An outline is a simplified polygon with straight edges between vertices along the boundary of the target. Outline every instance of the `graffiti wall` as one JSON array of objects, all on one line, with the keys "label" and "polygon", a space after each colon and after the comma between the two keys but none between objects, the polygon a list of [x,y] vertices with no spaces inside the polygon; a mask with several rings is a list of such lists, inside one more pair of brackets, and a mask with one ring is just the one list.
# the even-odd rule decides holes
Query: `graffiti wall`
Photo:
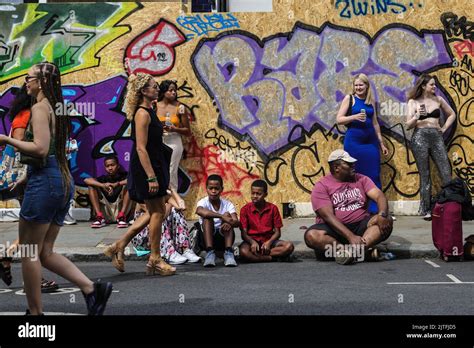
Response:
[{"label": "graffiti wall", "polygon": [[[192,111],[191,127],[193,135],[185,139],[186,154],[181,163],[179,191],[184,195],[192,218],[196,201],[204,195],[207,175],[220,174],[224,179],[224,194],[239,207],[249,200],[249,185],[255,178],[264,178],[270,185],[269,200],[281,204],[290,202],[309,203],[309,194],[315,182],[329,172],[326,160],[329,153],[342,145],[346,129],[334,123],[342,99],[351,91],[352,77],[360,71],[368,75],[377,101],[377,113],[389,154],[382,157],[382,186],[390,201],[406,202],[419,200],[419,176],[411,150],[411,133],[405,126],[407,94],[420,74],[427,72],[436,76],[438,92],[456,112],[457,120],[444,136],[455,176],[462,178],[474,194],[473,112],[474,108],[474,27],[466,1],[422,0],[326,1],[319,4],[308,0],[274,0],[273,13],[183,13],[178,3],[25,4],[0,6],[0,132],[8,133],[10,125],[8,110],[15,90],[22,84],[28,68],[34,63],[48,60],[57,63],[63,75],[63,93],[72,110],[73,134],[79,145],[79,149],[70,162],[77,188],[76,206],[86,207],[88,203],[83,179],[104,174],[103,157],[109,154],[117,154],[122,165],[128,169],[131,146],[130,127],[122,109],[128,74],[139,72],[151,73],[157,80],[170,79],[178,81],[178,99]],[[435,169],[432,176],[435,186],[440,187]],[[4,202],[3,206],[11,206],[16,202]]]}]

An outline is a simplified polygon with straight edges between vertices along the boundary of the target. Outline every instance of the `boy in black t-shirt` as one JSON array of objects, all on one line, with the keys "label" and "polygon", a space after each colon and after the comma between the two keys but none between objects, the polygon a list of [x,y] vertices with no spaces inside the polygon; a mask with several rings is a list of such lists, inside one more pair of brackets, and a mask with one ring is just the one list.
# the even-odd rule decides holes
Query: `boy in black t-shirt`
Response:
[{"label": "boy in black t-shirt", "polygon": [[128,192],[126,188],[127,184],[127,172],[122,169],[116,156],[112,155],[104,158],[104,164],[107,174],[96,178],[88,178],[84,180],[89,189],[89,197],[96,217],[91,226],[93,228],[100,228],[105,226],[106,222],[117,222],[118,228],[124,228],[128,227],[126,216],[130,208],[130,200]]}]

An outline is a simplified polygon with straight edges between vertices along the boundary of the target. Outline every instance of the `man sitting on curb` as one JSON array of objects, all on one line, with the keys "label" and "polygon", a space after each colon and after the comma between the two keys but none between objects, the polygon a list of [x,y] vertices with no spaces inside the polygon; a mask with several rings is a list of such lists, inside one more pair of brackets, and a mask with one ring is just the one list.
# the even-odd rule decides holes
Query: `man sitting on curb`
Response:
[{"label": "man sitting on curb", "polygon": [[[385,240],[390,236],[393,226],[393,220],[388,214],[388,202],[382,191],[378,189],[371,179],[363,175],[355,173],[354,164],[357,160],[353,158],[346,152],[342,150],[336,150],[331,153],[328,159],[331,174],[325,176],[314,186],[311,196],[312,206],[317,215],[316,224],[310,227],[305,233],[304,239],[307,246],[315,250],[316,258],[320,260],[335,257],[336,262],[344,265],[353,263],[357,260],[374,261],[378,259],[378,252],[373,247]],[[373,199],[377,203],[379,214],[371,217],[367,209],[368,199]]]}]

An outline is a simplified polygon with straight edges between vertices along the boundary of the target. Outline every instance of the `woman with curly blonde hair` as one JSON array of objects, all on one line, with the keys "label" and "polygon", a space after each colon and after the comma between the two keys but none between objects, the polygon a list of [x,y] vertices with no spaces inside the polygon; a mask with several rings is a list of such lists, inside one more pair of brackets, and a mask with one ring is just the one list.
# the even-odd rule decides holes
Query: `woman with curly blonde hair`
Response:
[{"label": "woman with curly blonde hair", "polygon": [[[172,151],[163,144],[163,127],[152,107],[152,102],[158,98],[158,85],[151,75],[140,73],[129,77],[125,102],[126,115],[132,126],[132,138],[134,142],[127,181],[127,187],[131,198],[140,203],[145,203],[150,216],[149,226],[151,253],[146,269],[146,275],[153,275],[157,273],[161,275],[171,275],[175,273],[176,269],[167,264],[160,255],[161,228],[165,213],[165,205],[169,180],[169,164]],[[104,251],[113,258],[121,259],[123,251],[118,249],[114,244]],[[138,219],[135,224],[147,223]]]}]

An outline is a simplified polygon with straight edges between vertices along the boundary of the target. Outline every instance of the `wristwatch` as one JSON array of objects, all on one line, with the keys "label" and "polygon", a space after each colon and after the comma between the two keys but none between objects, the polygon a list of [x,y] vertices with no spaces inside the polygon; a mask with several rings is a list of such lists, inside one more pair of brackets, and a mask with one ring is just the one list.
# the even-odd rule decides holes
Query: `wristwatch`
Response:
[{"label": "wristwatch", "polygon": [[387,218],[388,216],[388,214],[387,213],[382,211],[383,212],[381,212],[377,215],[383,216],[381,217]]}]

